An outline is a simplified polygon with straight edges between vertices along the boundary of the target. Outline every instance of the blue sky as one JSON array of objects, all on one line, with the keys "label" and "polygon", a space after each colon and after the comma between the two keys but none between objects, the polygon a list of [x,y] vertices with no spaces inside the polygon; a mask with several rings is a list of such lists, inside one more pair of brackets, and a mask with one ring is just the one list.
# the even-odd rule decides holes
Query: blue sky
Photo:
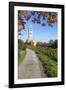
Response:
[{"label": "blue sky", "polygon": [[[58,38],[57,33],[58,32],[57,29],[57,23],[55,23],[54,22],[53,27],[46,25],[47,26],[43,26],[40,24],[34,23],[31,21],[33,17],[31,17],[31,19],[27,21],[26,22],[25,26],[25,30],[22,30],[22,35],[18,37],[24,40],[25,42],[28,38],[28,29],[31,24],[33,28],[33,39],[37,41],[46,42],[48,42],[50,40],[54,40]],[[43,22],[43,19],[41,17],[41,22]],[[45,21],[46,23],[46,20]]]}]

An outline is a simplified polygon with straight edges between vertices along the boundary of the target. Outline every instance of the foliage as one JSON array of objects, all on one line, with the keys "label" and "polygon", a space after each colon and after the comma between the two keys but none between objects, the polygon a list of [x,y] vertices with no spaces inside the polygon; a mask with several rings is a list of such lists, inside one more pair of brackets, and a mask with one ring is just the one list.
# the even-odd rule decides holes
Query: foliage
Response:
[{"label": "foliage", "polygon": [[43,66],[46,73],[49,77],[57,77],[57,48],[50,48],[48,47],[49,48],[45,47],[37,46],[39,47],[28,46],[28,48],[33,49],[36,53],[39,58],[39,59],[42,63]]},{"label": "foliage", "polygon": [[48,43],[44,42],[45,43],[39,42],[37,42],[37,46],[47,47],[56,48],[57,48],[57,40],[52,41],[54,40],[50,40]]},{"label": "foliage", "polygon": [[57,40],[52,41],[54,40],[50,40],[48,46],[53,48],[57,48]]},{"label": "foliage", "polygon": [[[20,31],[25,29],[25,25],[27,21],[31,19],[32,22],[35,23],[43,25],[41,26],[46,26],[47,25],[53,27],[53,25],[56,21],[57,23],[57,13],[55,12],[50,12],[36,11],[28,11],[24,10],[26,11],[20,10],[18,12],[18,32],[22,32]],[[41,20],[42,17],[43,23]]]},{"label": "foliage", "polygon": [[57,77],[57,63],[53,60],[48,57],[48,56],[41,53],[40,53],[38,54],[37,54],[42,63],[42,64],[45,69],[44,68],[45,72],[46,74],[47,72],[47,76],[52,77]]},{"label": "foliage", "polygon": [[20,64],[24,59],[26,52],[24,50],[20,50],[19,52],[18,59],[18,64]]},{"label": "foliage", "polygon": [[24,43],[25,42],[20,39],[18,39],[18,49],[20,49],[25,50],[26,48],[26,44]]},{"label": "foliage", "polygon": [[44,46],[44,43],[40,42],[37,42],[37,46]]},{"label": "foliage", "polygon": [[23,60],[25,56],[26,52],[25,53],[26,46],[24,42],[24,40],[23,42],[20,38],[18,41],[18,64],[20,64]]},{"label": "foliage", "polygon": [[[19,56],[18,54],[19,62],[18,60],[19,64],[24,58],[26,53],[25,54],[25,49],[26,47],[31,49],[35,51],[40,61],[41,61],[44,68],[44,70],[48,77],[57,77],[57,48],[55,47],[54,46],[57,45],[57,40],[53,41],[52,40],[50,41],[49,42],[46,47],[45,45],[44,47],[44,43],[39,42],[37,46],[34,47],[34,46],[27,43],[27,40],[25,43],[21,40],[18,40],[19,47],[18,51],[19,50],[18,52]],[[50,47],[50,45],[51,45],[51,46]],[[53,45],[53,48],[52,46]]]}]

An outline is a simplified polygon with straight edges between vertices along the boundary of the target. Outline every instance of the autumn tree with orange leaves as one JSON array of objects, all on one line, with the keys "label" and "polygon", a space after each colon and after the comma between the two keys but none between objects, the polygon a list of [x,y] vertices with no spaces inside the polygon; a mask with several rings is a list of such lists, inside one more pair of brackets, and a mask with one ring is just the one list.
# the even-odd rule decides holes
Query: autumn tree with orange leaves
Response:
[{"label": "autumn tree with orange leaves", "polygon": [[[31,19],[31,20],[35,25],[35,23],[40,24],[43,26],[49,25],[47,26],[53,27],[54,23],[58,22],[57,21],[57,13],[55,12],[49,12],[35,11],[23,11],[19,10],[18,13],[18,32],[20,36],[22,34],[20,32],[25,29],[25,25],[27,21]],[[43,20],[43,22],[41,22],[41,21],[41,16]],[[34,18],[30,18],[33,16],[34,16]],[[37,16],[37,17],[36,18],[36,16]]]}]

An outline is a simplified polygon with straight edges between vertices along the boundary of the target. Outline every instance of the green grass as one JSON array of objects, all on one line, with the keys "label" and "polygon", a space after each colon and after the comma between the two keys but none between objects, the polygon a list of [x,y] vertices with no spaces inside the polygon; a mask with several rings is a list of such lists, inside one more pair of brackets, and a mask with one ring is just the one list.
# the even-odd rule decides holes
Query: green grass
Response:
[{"label": "green grass", "polygon": [[20,64],[24,59],[26,54],[25,50],[20,50],[18,58],[18,64]]},{"label": "green grass", "polygon": [[50,59],[47,55],[41,54],[37,54],[37,55],[42,63],[46,73],[48,77],[57,77],[57,64],[54,60]]},{"label": "green grass", "polygon": [[57,48],[55,49],[51,48],[37,47],[33,47],[29,46],[27,47],[35,51],[40,61],[41,61],[44,68],[44,70],[48,77],[57,77]]}]

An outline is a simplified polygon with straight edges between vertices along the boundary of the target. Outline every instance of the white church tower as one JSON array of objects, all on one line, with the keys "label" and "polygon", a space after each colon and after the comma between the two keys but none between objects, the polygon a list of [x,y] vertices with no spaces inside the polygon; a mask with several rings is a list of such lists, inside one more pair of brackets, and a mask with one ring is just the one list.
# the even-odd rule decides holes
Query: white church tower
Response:
[{"label": "white church tower", "polygon": [[32,45],[32,42],[35,47],[36,45],[37,44],[35,40],[33,40],[33,28],[31,24],[28,29],[28,42],[31,42]]},{"label": "white church tower", "polygon": [[33,40],[33,29],[32,25],[29,26],[28,35],[28,40],[29,42]]}]

